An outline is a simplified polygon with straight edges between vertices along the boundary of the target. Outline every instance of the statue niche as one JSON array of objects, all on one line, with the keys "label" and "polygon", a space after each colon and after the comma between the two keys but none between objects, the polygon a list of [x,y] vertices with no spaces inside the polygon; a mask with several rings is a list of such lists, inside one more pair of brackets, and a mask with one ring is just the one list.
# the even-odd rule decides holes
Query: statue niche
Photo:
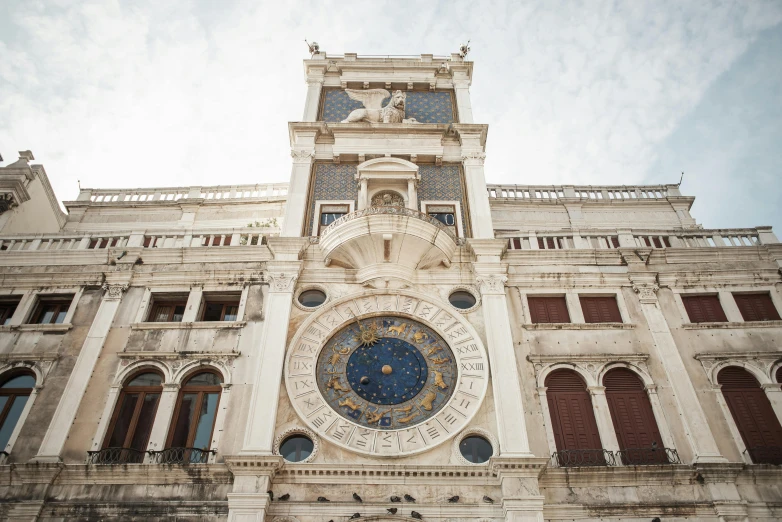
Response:
[{"label": "statue niche", "polygon": [[390,206],[401,207],[405,207],[405,201],[401,195],[393,191],[385,190],[377,193],[372,197],[370,205],[372,207],[386,207]]}]

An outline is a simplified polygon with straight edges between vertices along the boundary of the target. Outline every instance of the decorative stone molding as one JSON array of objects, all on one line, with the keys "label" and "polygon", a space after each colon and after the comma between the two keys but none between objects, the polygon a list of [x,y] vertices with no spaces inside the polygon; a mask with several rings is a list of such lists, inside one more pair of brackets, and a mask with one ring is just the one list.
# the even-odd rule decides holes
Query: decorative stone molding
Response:
[{"label": "decorative stone molding", "polygon": [[483,165],[486,157],[485,153],[481,151],[463,151],[461,158],[463,162],[469,162],[474,165]]},{"label": "decorative stone molding", "polygon": [[285,273],[281,272],[279,273],[269,272],[267,275],[267,281],[270,288],[270,292],[277,293],[285,293],[292,292],[295,286],[295,284],[298,278],[298,274],[294,273]]},{"label": "decorative stone molding", "polygon": [[319,438],[313,431],[303,427],[294,427],[286,430],[281,433],[274,439],[273,446],[273,453],[276,455],[280,455],[280,447],[284,440],[293,435],[297,434],[304,435],[311,439],[313,443],[313,449],[310,455],[305,459],[299,462],[286,462],[286,464],[304,464],[312,462],[316,456],[320,446]]},{"label": "decorative stone molding", "polygon": [[0,196],[0,216],[5,212],[14,208],[18,205],[12,193],[2,193]]},{"label": "decorative stone molding", "polygon": [[657,303],[657,293],[660,287],[655,283],[639,283],[633,282],[632,287],[637,294],[641,303],[653,304]]},{"label": "decorative stone molding", "polygon": [[480,289],[481,295],[505,295],[505,285],[508,280],[508,276],[501,274],[492,274],[490,275],[477,276],[476,279]]},{"label": "decorative stone molding", "polygon": [[315,156],[315,150],[305,150],[291,149],[291,154],[294,163],[310,163]]},{"label": "decorative stone molding", "polygon": [[[311,312],[317,310],[328,303],[330,301],[331,297],[330,293],[325,286],[318,284],[313,284],[305,284],[299,287],[294,294],[293,303],[299,309],[307,312]],[[299,302],[299,298],[300,294],[309,290],[321,290],[326,296],[325,301],[319,305],[312,307],[306,307]]]},{"label": "decorative stone molding", "polygon": [[486,463],[473,463],[468,461],[463,457],[459,448],[461,441],[470,436],[479,436],[487,440],[492,446],[492,457],[499,455],[499,443],[496,437],[490,432],[482,428],[474,427],[465,430],[455,437],[452,444],[452,455],[459,464],[470,466],[480,466],[488,464],[488,460]]},{"label": "decorative stone molding", "polygon": [[604,373],[614,367],[625,367],[638,374],[641,379],[647,384],[651,384],[651,379],[646,362],[649,358],[649,354],[529,354],[526,359],[533,364],[538,387],[544,387],[545,379],[548,374],[557,369],[570,369],[576,371],[584,377],[587,386],[591,387],[598,386]]},{"label": "decorative stone molding", "polygon": [[119,300],[122,298],[123,292],[127,290],[129,286],[128,284],[120,284],[104,283],[101,287],[105,290],[104,299],[107,300]]},{"label": "decorative stone molding", "polygon": [[384,190],[374,194],[369,205],[375,207],[395,206],[400,207],[405,207],[405,200],[398,192],[390,190]]},{"label": "decorative stone molding", "polygon": [[299,521],[296,517],[290,516],[279,516],[272,519],[272,522],[299,522]]},{"label": "decorative stone molding", "polygon": [[712,385],[718,388],[717,376],[720,370],[729,366],[737,366],[745,369],[755,376],[761,385],[775,382],[774,374],[779,362],[782,361],[782,352],[773,352],[748,351],[744,352],[706,352],[697,354],[693,357],[700,362]]}]

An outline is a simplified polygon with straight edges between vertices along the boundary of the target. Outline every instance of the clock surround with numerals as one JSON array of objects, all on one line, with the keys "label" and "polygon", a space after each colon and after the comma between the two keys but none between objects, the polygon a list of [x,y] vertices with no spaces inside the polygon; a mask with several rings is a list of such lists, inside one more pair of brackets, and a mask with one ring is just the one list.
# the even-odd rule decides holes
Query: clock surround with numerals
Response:
[{"label": "clock surround with numerals", "polygon": [[408,291],[392,293],[380,290],[343,298],[318,310],[304,322],[290,344],[285,363],[285,381],[289,396],[297,413],[319,435],[333,443],[355,452],[381,457],[415,454],[432,448],[450,439],[467,425],[482,403],[488,384],[488,360],[481,340],[466,319],[450,306],[424,295]]}]

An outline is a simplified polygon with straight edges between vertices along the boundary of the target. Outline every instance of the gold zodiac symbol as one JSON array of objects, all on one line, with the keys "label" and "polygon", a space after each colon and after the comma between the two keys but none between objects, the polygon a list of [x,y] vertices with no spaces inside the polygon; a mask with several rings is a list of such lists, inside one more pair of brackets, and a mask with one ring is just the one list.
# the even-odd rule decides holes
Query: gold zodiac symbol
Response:
[{"label": "gold zodiac symbol", "polygon": [[433,371],[435,377],[434,386],[436,386],[440,388],[440,389],[444,389],[448,387],[448,386],[443,380],[443,376],[441,372],[437,371]]},{"label": "gold zodiac symbol", "polygon": [[420,405],[427,411],[431,411],[433,407],[432,404],[436,398],[436,394],[430,390],[424,397]]},{"label": "gold zodiac symbol", "polygon": [[414,405],[409,405],[403,408],[395,409],[394,410],[395,412],[404,413],[408,413],[412,410],[413,406]]},{"label": "gold zodiac symbol", "polygon": [[439,357],[431,359],[431,362],[434,364],[440,365],[448,361],[449,361],[449,359],[445,357]]},{"label": "gold zodiac symbol", "polygon": [[440,351],[442,351],[442,347],[438,345],[434,345],[428,350],[427,355],[428,356],[430,356]]},{"label": "gold zodiac symbol", "polygon": [[371,411],[366,412],[367,420],[368,423],[377,423],[383,416],[387,414],[390,410],[380,411],[375,409],[375,412],[369,412]]},{"label": "gold zodiac symbol", "polygon": [[417,415],[417,413],[413,413],[412,415],[406,417],[400,418],[398,420],[399,423],[407,423],[414,419]]},{"label": "gold zodiac symbol", "polygon": [[346,399],[342,401],[338,401],[338,405],[341,407],[347,407],[354,411],[360,408],[360,406],[354,403],[352,399],[352,397],[347,397]]},{"label": "gold zodiac symbol", "polygon": [[344,387],[341,383],[340,379],[336,376],[332,376],[327,383],[327,387],[335,390],[336,391],[348,392],[350,389]]},{"label": "gold zodiac symbol", "polygon": [[413,339],[415,343],[420,343],[428,339],[429,338],[428,334],[419,330],[419,331],[415,332],[413,336]]},{"label": "gold zodiac symbol", "polygon": [[[398,419],[398,422],[403,423],[407,423],[417,416],[417,412],[405,417],[403,417]],[[409,413],[413,410],[413,405],[409,405],[405,407],[398,409],[394,409],[394,412],[403,413]]]},{"label": "gold zodiac symbol", "polygon": [[405,323],[403,323],[397,326],[393,325],[388,327],[388,333],[390,334],[394,333],[393,334],[397,336],[403,336],[408,325]]},{"label": "gold zodiac symbol", "polygon": [[330,356],[329,361],[329,365],[333,366],[339,363],[341,359],[341,355],[340,354],[335,352]]}]

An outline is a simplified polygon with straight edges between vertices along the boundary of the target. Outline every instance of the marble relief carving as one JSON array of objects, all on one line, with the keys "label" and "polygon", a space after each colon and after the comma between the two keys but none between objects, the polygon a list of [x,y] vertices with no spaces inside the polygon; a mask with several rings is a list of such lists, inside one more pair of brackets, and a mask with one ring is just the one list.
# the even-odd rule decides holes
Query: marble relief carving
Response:
[{"label": "marble relief carving", "polygon": [[[418,123],[414,118],[406,119],[405,112],[406,94],[399,90],[390,93],[384,89],[372,89],[362,90],[344,89],[350,98],[363,104],[364,108],[353,110],[341,123],[365,122],[372,123]],[[382,106],[382,101],[390,96],[390,100],[386,106]]]}]

